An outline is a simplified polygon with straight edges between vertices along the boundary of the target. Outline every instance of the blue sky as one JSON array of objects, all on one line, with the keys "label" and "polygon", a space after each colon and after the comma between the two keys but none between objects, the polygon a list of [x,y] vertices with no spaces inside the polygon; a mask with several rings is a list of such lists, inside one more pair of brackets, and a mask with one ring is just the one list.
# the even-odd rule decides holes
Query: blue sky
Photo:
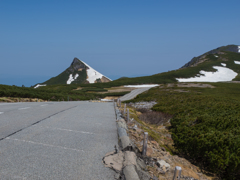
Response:
[{"label": "blue sky", "polygon": [[179,68],[193,58],[217,47],[230,44],[240,45],[240,18],[239,14],[240,0],[204,0],[200,1],[188,0],[173,0],[169,1],[163,0],[97,0],[77,0],[43,0],[39,1],[27,0],[0,0],[0,84],[17,85],[23,85],[28,86],[45,81],[51,77],[56,76],[67,68],[75,57],[84,61],[98,71],[107,76],[114,79],[124,76],[131,77],[137,76],[150,75]]}]

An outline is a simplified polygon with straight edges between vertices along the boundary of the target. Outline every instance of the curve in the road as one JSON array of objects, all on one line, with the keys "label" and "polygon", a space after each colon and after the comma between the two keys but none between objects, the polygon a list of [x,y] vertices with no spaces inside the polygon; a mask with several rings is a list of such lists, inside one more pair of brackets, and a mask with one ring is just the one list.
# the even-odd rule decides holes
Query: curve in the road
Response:
[{"label": "curve in the road", "polygon": [[142,88],[136,89],[125,95],[120,98],[121,102],[122,101],[130,100],[136,97],[137,95],[142,93],[150,89],[152,87],[148,87],[146,88]]}]

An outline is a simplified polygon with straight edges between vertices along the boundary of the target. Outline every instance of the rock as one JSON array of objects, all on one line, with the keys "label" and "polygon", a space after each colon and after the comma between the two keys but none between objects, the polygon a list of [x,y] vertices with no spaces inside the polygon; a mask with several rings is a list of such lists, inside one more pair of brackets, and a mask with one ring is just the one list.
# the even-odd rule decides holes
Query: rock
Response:
[{"label": "rock", "polygon": [[133,129],[136,130],[138,129],[137,125],[134,125]]},{"label": "rock", "polygon": [[137,133],[142,133],[142,130],[138,128],[136,130]]},{"label": "rock", "polygon": [[119,139],[120,138],[123,136],[127,136],[127,134],[126,129],[119,127],[117,127]]},{"label": "rock", "polygon": [[126,166],[123,170],[124,175],[126,180],[140,180],[137,173],[135,169],[135,166],[133,165],[128,165],[130,166]]},{"label": "rock", "polygon": [[137,167],[137,173],[139,177],[140,180],[150,180],[151,178],[151,177],[147,172],[142,170],[138,165]]},{"label": "rock", "polygon": [[165,151],[167,150],[163,147],[161,147],[161,150]]},{"label": "rock", "polygon": [[159,168],[164,172],[167,172],[170,168],[171,167],[170,164],[167,163],[163,160],[158,160],[160,161],[156,161],[158,162],[156,163]]},{"label": "rock", "polygon": [[117,120],[117,126],[123,128],[127,130],[128,129],[126,124],[125,120],[121,118],[120,120]]},{"label": "rock", "polygon": [[120,173],[116,173],[114,176],[115,179],[118,180],[119,180],[121,176]]},{"label": "rock", "polygon": [[146,169],[146,165],[144,161],[145,160],[140,159],[142,158],[137,158],[137,164],[140,168],[145,170]]},{"label": "rock", "polygon": [[132,145],[131,146],[131,142],[128,136],[122,136],[120,137],[121,143],[123,150],[130,149],[131,149]]},{"label": "rock", "polygon": [[167,173],[161,169],[162,168],[157,168],[159,173],[163,174]]},{"label": "rock", "polygon": [[120,172],[122,170],[123,164],[123,159],[124,159],[123,157],[124,155],[122,151],[118,151],[120,152],[116,154],[112,153],[107,153],[105,157],[103,158],[103,162],[105,166],[113,169],[118,172]]},{"label": "rock", "polygon": [[123,166],[126,167],[124,166],[135,165],[136,166],[137,165],[136,158],[136,154],[133,152],[129,151],[125,151],[124,154],[124,159]]},{"label": "rock", "polygon": [[158,146],[158,143],[156,141],[152,141],[150,142],[156,146]]}]

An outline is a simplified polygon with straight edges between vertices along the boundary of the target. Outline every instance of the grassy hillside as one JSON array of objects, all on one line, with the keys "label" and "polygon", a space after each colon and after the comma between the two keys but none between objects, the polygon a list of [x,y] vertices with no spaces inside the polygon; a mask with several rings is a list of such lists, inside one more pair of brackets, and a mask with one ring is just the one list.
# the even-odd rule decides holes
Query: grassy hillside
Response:
[{"label": "grassy hillside", "polygon": [[226,83],[210,83],[216,88],[177,87],[175,83],[172,88],[166,85],[161,87],[153,88],[147,92],[137,96],[137,98],[132,102],[145,101],[157,101],[157,104],[151,109],[172,115],[171,123],[171,130],[174,143],[180,154],[184,155],[186,157],[202,167],[215,173],[216,173],[224,179],[240,179],[240,84]]}]

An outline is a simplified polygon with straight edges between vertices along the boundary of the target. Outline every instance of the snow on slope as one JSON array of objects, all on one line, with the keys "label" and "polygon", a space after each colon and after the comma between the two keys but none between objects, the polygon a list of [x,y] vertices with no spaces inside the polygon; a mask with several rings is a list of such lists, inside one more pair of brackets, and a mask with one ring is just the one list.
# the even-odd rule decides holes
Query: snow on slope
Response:
[{"label": "snow on slope", "polygon": [[240,61],[234,61],[235,64],[240,64]]},{"label": "snow on slope", "polygon": [[175,78],[180,82],[213,82],[226,81],[230,81],[235,78],[238,74],[232,70],[228,68],[224,67],[217,66],[213,66],[214,69],[218,69],[217,70],[216,72],[212,72],[200,71],[201,74],[204,74],[199,77],[185,78]]},{"label": "snow on slope", "polygon": [[42,86],[46,86],[46,84],[42,84],[44,85],[37,84],[34,88],[37,88]]},{"label": "snow on slope", "polygon": [[225,63],[221,63],[221,65],[226,67],[226,64]]},{"label": "snow on slope", "polygon": [[238,51],[240,54],[240,46],[238,46]]},{"label": "snow on slope", "polygon": [[76,80],[79,75],[80,74],[76,74],[74,78],[71,73],[69,76],[69,78],[66,83],[69,84],[70,84],[75,80]]},{"label": "snow on slope", "polygon": [[[102,74],[92,68],[87,64],[81,60],[81,62],[82,62],[90,69],[87,69],[87,73],[88,79],[86,79],[90,82],[88,83],[93,83],[98,79],[100,79],[104,76]],[[107,78],[105,75],[106,78],[110,80],[111,81],[113,81],[109,78]]]}]

